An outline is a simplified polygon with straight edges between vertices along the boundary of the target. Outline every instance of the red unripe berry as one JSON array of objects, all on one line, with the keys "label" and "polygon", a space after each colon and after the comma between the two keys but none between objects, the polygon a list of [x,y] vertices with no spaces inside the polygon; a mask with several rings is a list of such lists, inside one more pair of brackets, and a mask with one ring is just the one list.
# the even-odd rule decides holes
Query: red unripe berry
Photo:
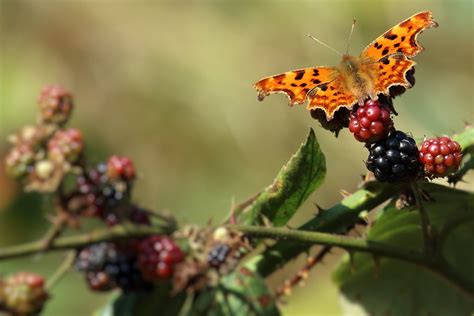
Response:
[{"label": "red unripe berry", "polygon": [[138,248],[139,253],[138,258],[139,267],[142,272],[144,278],[149,281],[156,281],[163,279],[170,278],[173,273],[175,265],[184,260],[184,254],[177,244],[170,238],[166,236],[156,235],[144,239],[139,243]]},{"label": "red unripe berry", "polygon": [[458,170],[462,160],[461,146],[456,141],[452,141],[449,137],[443,137],[428,139],[423,142],[420,147],[420,161],[424,166],[424,171],[427,176],[432,178],[437,177],[444,177]]},{"label": "red unripe berry", "polygon": [[0,299],[1,305],[14,315],[37,315],[41,310],[48,297],[44,284],[45,284],[43,277],[34,273],[28,272],[18,272],[4,279],[0,285]]},{"label": "red unripe berry", "polygon": [[54,161],[58,162],[62,162],[66,161],[72,163],[76,162],[82,153],[84,149],[84,143],[82,134],[78,129],[68,128],[70,129],[58,130],[48,142],[48,158]]},{"label": "red unripe berry", "polygon": [[380,140],[387,136],[393,126],[393,123],[390,117],[390,111],[378,101],[368,99],[363,106],[360,106],[350,114],[349,130],[358,141],[369,143],[375,142]]},{"label": "red unripe berry", "polygon": [[107,165],[107,173],[108,177],[112,180],[117,180],[122,179],[120,180],[130,181],[134,179],[136,175],[134,166],[132,162],[129,158],[125,157],[117,156],[113,156],[108,159]]},{"label": "red unripe berry", "polygon": [[367,118],[371,120],[371,121],[375,121],[375,120],[379,119],[380,116],[382,111],[381,112],[380,107],[376,106],[369,106],[367,109],[366,114]]},{"label": "red unripe berry", "polygon": [[63,124],[67,122],[70,116],[73,106],[73,101],[71,93],[62,87],[58,85],[53,85],[43,88],[38,99],[38,103],[40,110],[40,120],[45,123],[59,124]]}]

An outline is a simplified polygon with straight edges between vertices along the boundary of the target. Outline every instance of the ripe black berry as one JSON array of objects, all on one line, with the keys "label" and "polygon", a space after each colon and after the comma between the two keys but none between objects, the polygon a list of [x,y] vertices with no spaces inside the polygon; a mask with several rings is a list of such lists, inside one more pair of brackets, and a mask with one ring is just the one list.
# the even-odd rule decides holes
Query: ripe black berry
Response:
[{"label": "ripe black berry", "polygon": [[414,139],[399,131],[392,132],[388,138],[380,141],[372,145],[369,150],[369,156],[366,162],[368,170],[372,171],[378,181],[387,182],[407,181],[414,178],[418,175],[421,165],[418,160],[418,151]]},{"label": "ripe black berry", "polygon": [[131,191],[131,183],[122,180],[112,181],[107,174],[107,165],[103,164],[99,164],[96,168],[77,178],[77,192],[72,193],[76,196],[83,196],[85,210],[83,212],[85,215],[96,216],[102,219],[108,224],[112,226],[120,222],[121,216],[126,214],[121,214],[121,206],[126,206],[130,208],[128,204]]},{"label": "ripe black berry", "polygon": [[209,252],[207,256],[207,261],[210,266],[214,268],[218,268],[223,264],[224,264],[231,250],[228,244],[219,244],[215,246],[209,251]]},{"label": "ripe black berry", "polygon": [[116,287],[121,288],[124,292],[146,290],[151,289],[151,284],[144,280],[138,267],[137,259],[134,253],[128,249],[124,249],[113,243],[102,242],[104,243],[94,244],[81,250],[76,261],[76,268],[85,273],[86,279],[91,289],[101,291],[106,291]]}]

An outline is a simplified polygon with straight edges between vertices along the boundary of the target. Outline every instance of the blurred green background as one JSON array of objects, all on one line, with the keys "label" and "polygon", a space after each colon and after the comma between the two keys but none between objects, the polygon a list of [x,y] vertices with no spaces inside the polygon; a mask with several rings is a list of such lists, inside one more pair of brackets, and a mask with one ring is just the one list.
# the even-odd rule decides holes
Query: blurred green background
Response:
[{"label": "blurred green background", "polygon": [[[69,126],[79,128],[85,133],[89,158],[93,163],[105,160],[110,153],[132,157],[140,176],[135,191],[135,200],[150,208],[169,210],[182,222],[204,224],[211,218],[218,220],[229,211],[232,201],[243,200],[271,182],[277,172],[304,139],[310,126],[314,127],[327,159],[328,174],[324,186],[312,196],[291,223],[298,224],[314,215],[314,202],[326,208],[340,200],[340,189],[354,191],[364,169],[365,149],[344,129],[338,139],[320,127],[302,106],[289,109],[283,95],[271,96],[262,103],[258,102],[252,84],[262,77],[302,67],[338,64],[339,57],[306,37],[309,32],[340,50],[344,49],[353,16],[358,20],[351,47],[352,54],[357,54],[370,42],[389,28],[418,11],[430,9],[441,27],[425,31],[419,38],[426,50],[417,57],[416,86],[394,102],[400,115],[394,119],[397,127],[418,137],[448,134],[461,130],[465,122],[473,122],[473,1],[172,1],[166,2],[122,1],[16,1],[0,0],[1,43],[0,96],[0,158],[7,149],[6,136],[26,124],[34,123],[36,114],[35,100],[43,85],[59,82],[73,91],[76,103],[75,113]],[[22,194],[13,182],[6,180],[0,168],[0,247],[39,238],[47,227],[48,201],[42,197]],[[337,293],[330,280],[331,267],[340,259],[334,254],[325,264],[315,268],[303,288],[297,288],[282,308],[286,315],[339,315],[342,311]],[[108,295],[90,293],[79,274],[72,272],[55,289],[44,315],[88,315],[108,299]],[[19,270],[29,270],[51,275],[63,257],[56,254],[0,262],[0,275]],[[269,280],[274,288],[303,264],[305,258],[301,258]],[[464,187],[471,188],[474,178],[470,176]]]}]

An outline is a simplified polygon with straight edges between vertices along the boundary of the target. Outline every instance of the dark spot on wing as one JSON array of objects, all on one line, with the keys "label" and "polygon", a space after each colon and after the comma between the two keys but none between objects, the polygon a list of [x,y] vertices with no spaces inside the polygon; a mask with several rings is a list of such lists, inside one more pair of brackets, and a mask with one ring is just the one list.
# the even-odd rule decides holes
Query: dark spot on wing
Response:
[{"label": "dark spot on wing", "polygon": [[316,79],[315,78],[312,82],[315,84],[319,84],[322,82],[320,80]]},{"label": "dark spot on wing", "polygon": [[302,79],[305,73],[305,71],[303,70],[299,71],[297,71],[296,74],[295,80],[299,80]]},{"label": "dark spot on wing", "polygon": [[396,48],[400,46],[400,43],[395,43],[397,44],[394,44],[395,49]]},{"label": "dark spot on wing", "polygon": [[382,63],[386,65],[387,65],[391,62],[387,59],[389,58],[386,58],[382,60]]},{"label": "dark spot on wing", "polygon": [[294,83],[291,83],[291,86],[296,87],[298,86]]},{"label": "dark spot on wing", "polygon": [[299,87],[304,87],[308,84],[305,83],[303,83],[299,85],[301,86]]},{"label": "dark spot on wing", "polygon": [[313,69],[313,76],[319,76],[319,70],[317,69]]},{"label": "dark spot on wing", "polygon": [[402,36],[401,39],[402,43],[405,39],[405,36]]},{"label": "dark spot on wing", "polygon": [[382,51],[382,55],[386,55],[389,51],[389,50],[390,49],[386,48]]},{"label": "dark spot on wing", "polygon": [[397,35],[390,32],[389,32],[385,34],[384,37],[390,40],[394,40],[398,37]]},{"label": "dark spot on wing", "polygon": [[320,87],[321,91],[323,91],[323,92],[327,90],[327,85],[323,85],[321,86]]}]

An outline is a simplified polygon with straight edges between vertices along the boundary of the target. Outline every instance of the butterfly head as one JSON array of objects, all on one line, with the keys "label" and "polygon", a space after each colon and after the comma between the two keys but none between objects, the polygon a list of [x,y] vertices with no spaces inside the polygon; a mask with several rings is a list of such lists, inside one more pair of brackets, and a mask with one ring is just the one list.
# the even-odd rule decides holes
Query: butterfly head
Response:
[{"label": "butterfly head", "polygon": [[340,64],[340,70],[344,73],[356,73],[359,71],[360,65],[359,58],[357,57],[352,56],[348,54],[344,54],[342,57],[342,60]]}]

